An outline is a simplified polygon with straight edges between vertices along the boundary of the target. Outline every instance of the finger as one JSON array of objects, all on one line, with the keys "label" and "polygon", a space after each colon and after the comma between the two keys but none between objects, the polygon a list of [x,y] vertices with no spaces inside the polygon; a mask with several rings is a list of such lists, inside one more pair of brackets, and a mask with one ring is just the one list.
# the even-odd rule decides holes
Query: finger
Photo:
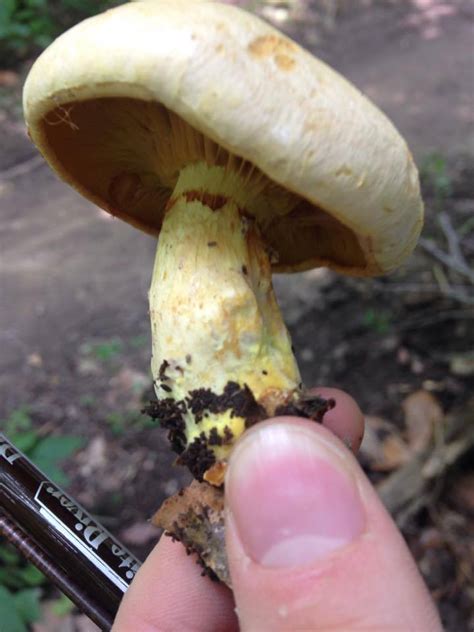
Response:
[{"label": "finger", "polygon": [[343,391],[338,389],[326,387],[314,387],[308,393],[318,395],[326,399],[333,399],[335,402],[335,407],[328,411],[324,416],[323,421],[323,425],[331,430],[348,447],[356,454],[359,449],[363,438],[364,430],[364,416],[358,405],[352,397]]},{"label": "finger", "polygon": [[298,418],[277,418],[251,428],[237,445],[230,460],[226,481],[227,523],[227,551],[241,631],[278,632],[284,630],[325,630],[340,631],[360,630],[438,632],[441,628],[433,604],[402,538],[352,454],[325,427]]},{"label": "finger", "polygon": [[[149,557],[124,599],[114,627],[114,632],[127,630],[127,625],[134,625],[137,631],[159,629],[178,629],[182,625],[194,625],[193,630],[213,630],[213,624],[218,629],[232,630],[238,627],[233,609],[234,604],[229,591],[202,578],[193,558],[187,557],[180,543],[174,543],[168,538],[163,538]],[[326,414],[324,423],[344,441],[357,449],[363,426],[363,417],[355,401],[345,393],[337,389],[319,388],[311,391],[326,398],[334,398],[337,406]],[[212,602],[212,609],[206,606],[208,599]],[[195,591],[196,584],[199,590]]]},{"label": "finger", "polygon": [[229,590],[206,577],[201,577],[201,570],[193,556],[188,556],[180,543],[172,541],[169,537],[163,536],[141,568],[124,597],[113,627],[113,632],[180,632],[184,630],[192,632],[207,632],[238,631],[232,595]]}]

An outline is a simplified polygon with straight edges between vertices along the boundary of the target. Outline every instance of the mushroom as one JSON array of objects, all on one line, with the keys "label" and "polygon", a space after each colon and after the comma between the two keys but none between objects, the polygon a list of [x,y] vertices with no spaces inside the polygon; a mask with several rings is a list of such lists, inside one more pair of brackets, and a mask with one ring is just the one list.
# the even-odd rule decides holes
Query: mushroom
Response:
[{"label": "mushroom", "polygon": [[196,478],[220,485],[232,445],[248,426],[268,416],[293,412],[320,419],[329,403],[306,400],[289,338],[272,289],[271,272],[296,272],[323,265],[347,275],[369,276],[390,272],[410,255],[421,229],[423,212],[417,170],[405,142],[384,115],[343,77],[260,19],[233,6],[197,0],[155,0],[129,3],[87,20],[58,38],[35,62],[24,87],[24,110],[31,138],[60,177],[101,208],[159,239],[149,296],[152,333],[152,368],[157,400],[150,411],[168,428],[172,445]]}]

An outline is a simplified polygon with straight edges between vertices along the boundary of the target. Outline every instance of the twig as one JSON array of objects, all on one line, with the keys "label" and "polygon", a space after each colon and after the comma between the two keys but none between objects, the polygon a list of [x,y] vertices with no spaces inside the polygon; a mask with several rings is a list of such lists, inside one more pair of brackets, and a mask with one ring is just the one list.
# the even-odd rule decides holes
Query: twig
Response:
[{"label": "twig", "polygon": [[458,230],[458,233],[463,237],[470,233],[474,228],[474,217],[472,216],[466,220]]},{"label": "twig", "polygon": [[[373,281],[373,285],[376,290],[382,292],[400,294],[414,293],[421,294],[426,294],[439,293],[440,289],[439,284],[430,284],[404,283],[400,284],[392,283],[382,283],[377,281]],[[474,305],[474,297],[467,292],[472,292],[470,285],[448,285],[447,287],[443,287],[441,291],[444,297],[455,300],[465,304]]]},{"label": "twig", "polygon": [[427,252],[447,266],[455,270],[460,274],[466,277],[474,284],[474,272],[468,267],[466,267],[455,260],[449,255],[443,251],[431,240],[423,238],[420,238],[419,243]]},{"label": "twig", "polygon": [[474,319],[474,314],[472,308],[469,309],[449,310],[434,312],[432,310],[428,313],[405,319],[397,328],[401,331],[434,324],[445,321],[445,320]]},{"label": "twig", "polygon": [[420,245],[430,254],[449,268],[454,270],[465,277],[474,285],[474,270],[472,270],[465,258],[461,250],[460,243],[460,237],[454,228],[447,212],[441,212],[438,217],[438,221],[447,242],[449,254],[442,250],[433,240],[422,238],[419,241]]},{"label": "twig", "polygon": [[[371,281],[375,289],[382,292],[393,293],[399,293],[403,294],[408,293],[425,293],[430,294],[439,291],[439,285],[434,283],[385,283],[375,280]],[[462,292],[470,290],[470,285],[455,285],[457,286],[451,286]]]},{"label": "twig", "polygon": [[443,295],[450,291],[450,284],[446,274],[442,266],[436,263],[434,263],[432,268],[432,272],[433,276],[438,284],[440,290]]},{"label": "twig", "polygon": [[380,496],[386,507],[395,518],[399,526],[405,526],[418,511],[431,503],[436,493],[437,487],[434,483],[444,477],[463,455],[474,447],[474,400],[467,404],[466,410],[454,413],[446,419],[445,441],[440,445],[435,445],[413,459],[383,481],[377,488]]},{"label": "twig", "polygon": [[460,241],[459,237],[452,225],[450,218],[446,212],[441,212],[438,216],[438,221],[441,228],[442,229],[447,241],[448,247],[451,257],[462,265],[468,268],[467,263],[461,251],[459,243]]}]

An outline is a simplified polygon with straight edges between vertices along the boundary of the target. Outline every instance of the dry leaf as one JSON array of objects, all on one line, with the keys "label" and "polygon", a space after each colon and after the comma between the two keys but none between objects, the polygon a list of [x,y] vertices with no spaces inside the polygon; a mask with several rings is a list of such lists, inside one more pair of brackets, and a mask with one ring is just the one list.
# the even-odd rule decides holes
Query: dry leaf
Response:
[{"label": "dry leaf", "polygon": [[32,624],[32,632],[75,632],[74,619],[73,614],[68,614],[62,615],[55,612],[56,601],[52,600],[51,600],[41,602],[41,620]]},{"label": "dry leaf", "polygon": [[0,70],[0,87],[10,87],[20,84],[20,78],[18,73],[8,70]]},{"label": "dry leaf", "polygon": [[410,449],[415,453],[421,452],[427,449],[433,439],[435,428],[443,422],[444,416],[442,409],[436,398],[430,392],[423,390],[418,390],[410,395],[402,402],[402,406],[405,416],[405,423],[407,431],[407,438]]},{"label": "dry leaf", "polygon": [[106,396],[106,401],[109,406],[115,407],[122,403],[126,404],[126,408],[130,410],[138,410],[141,406],[141,399],[144,393],[150,386],[151,382],[149,377],[144,373],[135,370],[129,367],[123,367],[110,381],[110,387]]},{"label": "dry leaf", "polygon": [[419,536],[419,543],[421,547],[425,550],[434,548],[437,549],[442,548],[445,544],[445,539],[439,529],[433,527],[429,527],[424,529]]},{"label": "dry leaf", "polygon": [[454,480],[449,490],[449,496],[451,501],[458,507],[460,511],[465,512],[474,516],[474,473],[470,472],[463,475]]},{"label": "dry leaf", "polygon": [[406,462],[411,457],[411,452],[409,448],[402,438],[396,427],[387,420],[373,416],[367,416],[365,419],[365,432],[364,437],[360,451],[362,458],[366,460],[371,470],[376,471],[390,471],[397,468]]},{"label": "dry leaf", "polygon": [[107,444],[104,437],[99,435],[94,438],[82,452],[78,457],[79,467],[80,474],[86,478],[89,478],[99,471],[104,469],[107,464]]},{"label": "dry leaf", "polygon": [[74,616],[75,632],[100,632],[100,630],[86,615],[80,615],[75,617]]},{"label": "dry leaf", "polygon": [[466,353],[461,353],[455,354],[451,356],[449,361],[450,367],[450,372],[455,375],[465,377],[469,376],[474,375],[474,351],[469,351]]},{"label": "dry leaf", "polygon": [[27,358],[27,362],[28,366],[36,368],[38,368],[42,367],[43,363],[43,361],[41,355],[35,352],[30,354],[29,354]]}]

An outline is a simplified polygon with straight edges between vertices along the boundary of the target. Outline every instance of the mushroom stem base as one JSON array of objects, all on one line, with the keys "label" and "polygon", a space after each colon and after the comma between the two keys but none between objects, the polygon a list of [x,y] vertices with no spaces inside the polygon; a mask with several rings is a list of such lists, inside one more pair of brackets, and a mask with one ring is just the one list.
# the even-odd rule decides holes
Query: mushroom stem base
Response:
[{"label": "mushroom stem base", "polygon": [[[195,553],[199,564],[203,567],[204,573],[223,582],[232,588],[226,553],[225,544],[224,487],[218,488],[205,482],[193,481],[190,485],[166,500],[152,518],[153,524],[165,530],[167,534],[183,543],[188,553]],[[296,414],[321,422],[326,411],[334,407],[334,401],[315,396],[303,395],[300,399],[295,410],[284,411],[280,414]]]}]

